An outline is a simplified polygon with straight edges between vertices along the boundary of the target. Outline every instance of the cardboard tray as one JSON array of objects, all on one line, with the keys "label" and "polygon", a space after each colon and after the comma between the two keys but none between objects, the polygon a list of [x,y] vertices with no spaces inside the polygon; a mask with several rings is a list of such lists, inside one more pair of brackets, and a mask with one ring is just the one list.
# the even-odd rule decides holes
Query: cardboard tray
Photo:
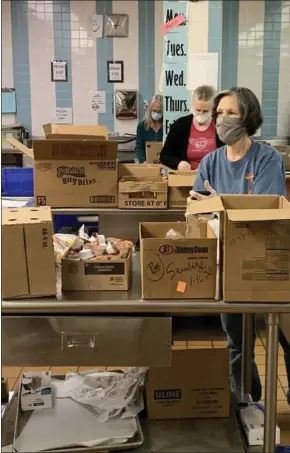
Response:
[{"label": "cardboard tray", "polygon": [[[66,448],[45,450],[49,453],[91,453],[109,451],[115,451],[133,449],[140,447],[144,442],[144,438],[143,433],[138,415],[136,418],[137,426],[137,432],[133,438],[127,442],[122,444],[117,444],[113,446],[108,446],[104,445],[92,447],[70,447]],[[14,394],[14,397],[17,398],[17,408],[15,424],[13,443],[12,451],[15,453],[18,453],[14,446],[17,439],[28,420],[30,418],[31,412],[23,412],[21,409],[21,396],[20,387],[21,383],[20,381],[18,392]],[[62,375],[63,376],[53,376],[54,379],[64,380],[66,376]]]}]

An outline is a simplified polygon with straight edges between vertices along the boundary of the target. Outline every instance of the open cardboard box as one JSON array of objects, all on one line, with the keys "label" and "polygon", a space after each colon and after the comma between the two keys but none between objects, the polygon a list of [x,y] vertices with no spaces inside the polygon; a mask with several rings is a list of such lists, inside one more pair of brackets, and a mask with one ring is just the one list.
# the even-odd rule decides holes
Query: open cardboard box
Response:
[{"label": "open cardboard box", "polygon": [[73,140],[63,139],[37,140],[33,142],[33,151],[14,139],[7,139],[9,143],[34,160],[34,180],[35,200],[36,206],[69,207],[117,207],[117,151],[118,145],[116,141],[91,139],[84,139]]},{"label": "open cardboard box", "polygon": [[160,164],[160,157],[161,151],[163,147],[163,143],[161,142],[146,142],[146,163],[149,164]]},{"label": "open cardboard box", "polygon": [[274,147],[281,153],[284,163],[285,167],[285,171],[290,171],[290,145],[278,145]]},{"label": "open cardboard box", "polygon": [[118,193],[119,199],[118,204],[119,208],[146,209],[167,209],[167,191],[168,187],[167,182],[167,177],[161,176],[161,166],[157,165],[123,164],[119,164],[119,174]]},{"label": "open cardboard box", "polygon": [[188,213],[194,215],[203,213],[220,212],[220,236],[222,241],[223,251],[223,297],[226,302],[268,302],[277,303],[290,301],[290,204],[283,196],[269,195],[225,195],[223,196],[211,197],[201,201],[188,203]]},{"label": "open cardboard box", "polygon": [[[216,293],[217,249],[217,240],[209,225],[202,222],[200,225],[200,230],[196,233],[196,237],[186,238],[186,222],[167,222],[157,223],[140,223],[141,280],[142,286],[142,299],[182,299],[215,298]],[[166,235],[172,229],[184,237],[180,239],[167,239]]]},{"label": "open cardboard box", "polygon": [[108,130],[106,126],[96,125],[87,125],[89,126],[81,125],[64,125],[48,123],[42,126],[45,134],[46,139],[98,139],[103,140],[108,139]]},{"label": "open cardboard box", "polygon": [[187,199],[189,195],[189,191],[192,190],[193,185],[196,179],[197,171],[182,172],[178,171],[172,171],[172,170],[168,172],[168,186],[169,190],[168,194],[169,200],[169,208],[175,208],[186,207]]},{"label": "open cardboard box", "polygon": [[2,209],[2,298],[20,298],[50,296],[56,294],[56,278],[52,234],[52,219],[51,212],[49,207],[36,208],[28,208],[24,207],[19,209]]}]

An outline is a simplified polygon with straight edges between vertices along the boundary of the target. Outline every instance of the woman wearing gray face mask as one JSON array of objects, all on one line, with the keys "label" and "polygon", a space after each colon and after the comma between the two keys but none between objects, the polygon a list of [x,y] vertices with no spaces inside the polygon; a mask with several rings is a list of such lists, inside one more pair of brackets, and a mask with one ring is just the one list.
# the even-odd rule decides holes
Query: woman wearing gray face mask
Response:
[{"label": "woman wearing gray face mask", "polygon": [[[219,137],[226,145],[209,154],[202,160],[194,186],[193,191],[202,191],[205,187],[210,190],[212,196],[219,194],[273,194],[286,196],[285,170],[281,154],[271,146],[256,142],[251,138],[262,125],[262,116],[261,109],[258,99],[252,91],[246,88],[233,88],[218,95],[214,100],[213,116],[216,122],[216,127]],[[222,325],[227,335],[230,351],[231,373],[233,390],[241,391],[242,334],[242,315],[236,314],[222,314]],[[284,356],[288,380],[287,400],[290,405],[290,346],[281,330],[279,339],[284,352]],[[260,401],[262,389],[258,369],[253,356],[252,361],[252,396],[254,401]],[[255,337],[251,348],[254,352]],[[197,194],[197,198],[201,198],[201,195]]]}]

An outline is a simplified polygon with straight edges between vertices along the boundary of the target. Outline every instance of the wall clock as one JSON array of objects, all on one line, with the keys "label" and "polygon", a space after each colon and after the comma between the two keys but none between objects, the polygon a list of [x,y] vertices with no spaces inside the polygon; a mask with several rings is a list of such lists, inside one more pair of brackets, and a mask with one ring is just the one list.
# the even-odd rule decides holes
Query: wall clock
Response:
[{"label": "wall clock", "polygon": [[114,37],[127,38],[129,34],[129,16],[126,14],[106,14],[105,17],[105,36],[108,37]]}]

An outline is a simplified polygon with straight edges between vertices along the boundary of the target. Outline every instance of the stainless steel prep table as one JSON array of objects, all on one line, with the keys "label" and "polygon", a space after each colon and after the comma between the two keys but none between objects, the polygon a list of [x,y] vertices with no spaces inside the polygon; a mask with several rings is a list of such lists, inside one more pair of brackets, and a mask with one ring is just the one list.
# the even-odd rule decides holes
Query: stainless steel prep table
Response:
[{"label": "stainless steel prep table", "polygon": [[[278,340],[279,313],[290,313],[290,304],[270,303],[226,303],[222,301],[208,300],[141,300],[139,260],[135,257],[134,277],[131,290],[127,292],[112,292],[94,291],[60,293],[57,298],[2,301],[2,341],[6,346],[2,354],[3,365],[43,365],[49,356],[52,365],[89,365],[82,362],[84,347],[95,365],[104,365],[104,354],[98,350],[98,336],[103,335],[106,348],[111,348],[116,352],[112,356],[112,365],[117,366],[119,357],[133,357],[134,364],[138,364],[138,353],[143,364],[153,365],[163,357],[163,366],[169,361],[171,343],[171,320],[169,316],[182,313],[191,314],[218,313],[244,313],[243,373],[243,395],[249,394],[251,353],[250,343],[251,335],[251,315],[257,313],[265,313],[267,318],[266,373],[265,398],[265,423],[264,452],[271,453],[275,451],[275,432],[277,397]],[[158,345],[151,339],[157,331],[161,340]],[[7,347],[9,355],[4,352]]]}]

